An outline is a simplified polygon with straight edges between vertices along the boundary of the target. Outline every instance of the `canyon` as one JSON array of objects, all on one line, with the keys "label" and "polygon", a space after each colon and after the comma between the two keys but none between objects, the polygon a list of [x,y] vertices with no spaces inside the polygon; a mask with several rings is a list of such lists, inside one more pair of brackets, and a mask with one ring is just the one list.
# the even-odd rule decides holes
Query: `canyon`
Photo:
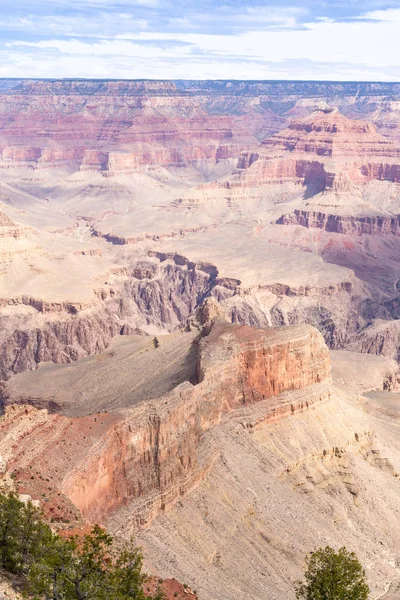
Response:
[{"label": "canyon", "polygon": [[165,579],[185,581],[205,600],[241,598],[282,600],[293,597],[293,582],[301,576],[305,555],[317,545],[344,545],[357,552],[365,565],[374,599],[398,582],[399,523],[398,518],[400,342],[400,149],[399,84],[206,81],[0,80],[0,482],[38,501],[55,526],[65,528],[99,522],[121,538],[134,534],[145,550],[149,571]]}]

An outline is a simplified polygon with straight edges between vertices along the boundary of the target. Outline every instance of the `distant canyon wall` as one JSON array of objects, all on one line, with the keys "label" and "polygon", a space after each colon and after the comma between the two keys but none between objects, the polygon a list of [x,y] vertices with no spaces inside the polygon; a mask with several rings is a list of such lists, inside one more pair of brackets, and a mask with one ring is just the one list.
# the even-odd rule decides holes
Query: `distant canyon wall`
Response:
[{"label": "distant canyon wall", "polygon": [[[183,256],[159,253],[156,257],[150,256],[148,262],[140,262],[123,271],[121,281],[97,290],[97,298],[87,306],[76,303],[47,303],[31,297],[0,299],[0,306],[13,308],[13,315],[5,314],[1,316],[2,334],[0,341],[0,380],[5,380],[18,373],[35,368],[41,362],[67,363],[104,351],[114,336],[153,331],[166,332],[185,327],[207,297],[211,297],[220,303],[224,314],[229,321],[257,326],[268,326],[307,323],[319,329],[330,347],[342,348],[358,327],[359,297],[351,282],[324,289],[274,285],[244,289],[240,280],[219,276],[217,266],[205,263],[193,263]],[[257,295],[268,293],[270,300],[262,311]],[[314,303],[318,297],[318,308]]]},{"label": "distant canyon wall", "polygon": [[400,216],[389,217],[381,216],[365,216],[335,215],[318,212],[312,212],[296,209],[292,213],[284,215],[278,220],[278,224],[291,225],[300,225],[309,228],[322,229],[328,232],[355,235],[391,235],[400,236]]},{"label": "distant canyon wall", "polygon": [[345,84],[301,82],[256,82],[124,81],[0,80],[0,124],[2,135],[0,168],[17,168],[43,169],[64,166],[75,169],[100,171],[104,174],[128,173],[151,165],[182,166],[204,160],[215,162],[238,156],[240,152],[256,147],[259,142],[282,129],[292,118],[306,115],[319,102],[324,101],[339,107],[344,113],[356,118],[371,114],[382,129],[395,137],[399,126],[393,104],[390,120],[387,124],[387,104],[400,93],[398,84]]}]

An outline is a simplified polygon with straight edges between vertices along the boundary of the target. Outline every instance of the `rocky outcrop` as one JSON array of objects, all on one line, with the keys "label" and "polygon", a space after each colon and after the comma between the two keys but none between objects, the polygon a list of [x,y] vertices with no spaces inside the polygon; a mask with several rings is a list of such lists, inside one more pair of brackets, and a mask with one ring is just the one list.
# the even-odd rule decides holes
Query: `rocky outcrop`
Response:
[{"label": "rocky outcrop", "polygon": [[316,109],[304,118],[291,122],[288,127],[265,139],[257,149],[241,153],[233,175],[220,181],[205,183],[176,200],[178,205],[192,208],[199,204],[224,204],[240,206],[240,203],[262,202],[267,194],[276,205],[284,202],[286,195],[299,196],[303,193],[307,199],[325,191],[339,194],[352,191],[354,186],[364,187],[374,179],[396,183],[399,179],[400,151],[396,143],[378,133],[375,125],[365,121],[348,119],[333,108]]},{"label": "rocky outcrop", "polygon": [[[225,379],[229,384],[222,384],[228,405],[232,407],[279,394],[287,389],[301,389],[322,381],[330,381],[330,364],[329,355],[320,335],[316,330],[308,326],[299,326],[291,328],[260,330],[255,330],[247,326],[235,327],[218,321],[212,323],[210,333],[200,342],[200,356],[197,376],[200,383],[206,379]],[[218,394],[222,395],[222,388]]]},{"label": "rocky outcrop", "polygon": [[316,111],[304,119],[291,123],[288,128],[264,141],[261,146],[261,152],[268,154],[280,154],[285,152],[314,155],[324,158],[329,157],[333,159],[348,157],[352,158],[360,156],[399,157],[400,152],[392,141],[378,134],[375,126],[371,123],[365,121],[348,119],[342,115],[334,108],[327,108]]},{"label": "rocky outcrop", "polygon": [[[41,253],[41,248],[26,238],[26,232],[27,228],[21,226],[12,221],[6,214],[0,211],[0,265],[6,265],[12,262],[14,258],[20,256],[28,258],[37,254]],[[1,297],[0,299],[0,307],[2,304]]]},{"label": "rocky outcrop", "polygon": [[80,305],[72,302],[52,303],[28,297],[4,301],[2,305],[27,306],[43,314],[38,322],[35,312],[31,318],[18,319],[18,313],[0,316],[3,332],[0,348],[0,379],[7,379],[12,375],[35,367],[40,362],[50,361],[63,364],[103,351],[109,344],[112,338],[120,334],[128,334],[133,331],[162,330],[170,331],[185,325],[187,320],[209,289],[212,275],[192,264],[184,268],[169,262],[161,267],[149,262],[143,272],[144,265],[138,264],[133,266],[128,277],[124,277],[116,287],[99,294],[99,303],[95,306]]},{"label": "rocky outcrop", "polygon": [[358,332],[349,345],[349,349],[360,352],[385,356],[394,359],[398,361],[400,357],[400,320],[385,321],[380,319],[376,319]]},{"label": "rocky outcrop", "polygon": [[[23,166],[39,170],[62,166],[85,170],[97,170],[105,174],[128,173],[152,164],[173,165],[192,164],[199,160],[215,162],[237,156],[241,151],[249,149],[252,155],[257,142],[282,129],[293,116],[306,114],[321,101],[335,102],[338,107],[351,115],[371,115],[385,132],[393,132],[397,126],[395,102],[389,100],[396,95],[396,84],[379,84],[374,90],[367,84],[338,86],[334,84],[312,84],[305,82],[299,85],[277,82],[223,82],[119,81],[79,81],[1,80],[0,87],[2,142],[0,147],[3,157],[0,167],[7,170]],[[330,142],[322,140],[323,134],[314,126],[314,141],[307,144],[307,151],[315,149],[317,154],[329,152]],[[353,126],[353,133],[374,135],[373,126],[360,122],[359,127]],[[281,143],[288,148],[292,144],[290,136],[282,138]],[[346,152],[350,155],[356,147],[350,141]],[[379,156],[387,155],[384,143]],[[341,124],[337,123],[339,137],[343,132]],[[296,135],[294,124],[291,135]],[[388,114],[393,116],[389,123]]]},{"label": "rocky outcrop", "polygon": [[277,223],[287,225],[300,225],[309,228],[323,229],[328,232],[355,235],[400,235],[400,216],[391,217],[379,216],[345,216],[328,214],[320,212],[311,212],[295,209],[292,214],[286,214],[279,218]]},{"label": "rocky outcrop", "polygon": [[350,181],[361,183],[374,179],[388,179],[392,181],[398,181],[398,164],[400,160],[400,151],[393,141],[378,134],[375,126],[369,122],[348,119],[334,109],[316,110],[304,119],[292,122],[288,128],[265,140],[260,146],[257,154],[243,153],[237,166],[242,169],[250,169],[253,164],[252,174],[246,172],[241,176],[246,179],[256,174],[262,183],[266,179],[282,180],[290,178],[302,181],[305,185],[313,184],[318,186],[317,192],[327,189],[343,190],[343,176],[347,179],[346,187]]},{"label": "rocky outcrop", "polygon": [[[216,447],[205,442],[205,434],[219,423],[224,415],[240,407],[270,399],[262,416],[265,422],[274,422],[329,398],[330,364],[328,351],[320,334],[309,326],[261,330],[231,325],[218,320],[210,325],[199,345],[196,384],[183,383],[168,395],[116,414],[103,414],[72,419],[25,407],[7,407],[5,418],[0,421],[0,453],[16,476],[33,495],[42,493],[49,497],[49,511],[60,517],[54,504],[60,501],[56,494],[63,493],[63,508],[71,514],[76,506],[87,519],[104,521],[114,512],[128,506],[130,525],[134,528],[148,524],[156,515],[171,506],[204,478],[218,454]],[[53,450],[50,456],[46,449],[51,445]]]}]

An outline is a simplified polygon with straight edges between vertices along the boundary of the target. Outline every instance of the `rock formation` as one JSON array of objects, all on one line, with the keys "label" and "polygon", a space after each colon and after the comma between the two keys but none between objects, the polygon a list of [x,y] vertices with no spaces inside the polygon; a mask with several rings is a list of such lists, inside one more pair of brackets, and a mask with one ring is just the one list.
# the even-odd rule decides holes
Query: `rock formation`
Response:
[{"label": "rock formation", "polygon": [[33,244],[26,238],[25,228],[19,226],[10,219],[7,215],[0,211],[0,269],[14,260],[17,256],[28,257],[40,253],[41,251],[40,247]]},{"label": "rock formation", "polygon": [[[346,207],[350,215],[355,216],[354,210],[359,211],[363,201],[361,192],[356,186],[365,187],[373,178],[380,181],[387,180],[397,184],[400,171],[400,150],[394,142],[377,133],[376,127],[372,123],[347,119],[334,108],[316,109],[304,119],[290,123],[289,127],[263,141],[256,152],[252,151],[241,154],[238,160],[237,170],[232,178],[212,184],[204,184],[199,189],[198,198],[201,203],[202,193],[207,194],[207,189],[213,189],[215,194],[220,189],[218,197],[223,195],[231,197],[231,202],[240,202],[240,190],[254,202],[254,198],[263,199],[263,187],[277,184],[292,185],[293,191],[301,185],[307,188],[307,205],[323,203],[318,194],[332,194],[329,206],[346,212]],[[355,197],[351,203],[349,196],[344,195],[350,206],[343,206],[339,195],[351,192]],[[180,199],[180,204],[186,205],[195,202],[195,197]],[[285,187],[276,188],[275,195],[283,195]],[[375,209],[375,213],[379,214],[379,210]]]},{"label": "rock formation", "polygon": [[[348,84],[260,82],[20,81],[0,81],[0,407],[0,480],[39,501],[54,523],[101,521],[122,537],[136,532],[153,569],[163,578],[187,581],[203,600],[242,598],[287,600],[301,572],[305,554],[316,545],[345,545],[359,553],[376,596],[395,578],[400,528],[397,518],[399,457],[398,426],[400,283],[399,251],[400,179],[398,84]],[[333,352],[333,378],[327,344]]]},{"label": "rock formation", "polygon": [[[17,81],[2,88],[3,126],[0,144],[3,154],[0,193],[8,218],[21,224],[18,243],[8,236],[5,243],[1,305],[7,308],[3,322],[1,378],[29,368],[44,360],[67,362],[104,349],[115,334],[137,331],[152,333],[151,326],[171,330],[184,325],[205,298],[212,295],[225,305],[222,310],[232,320],[257,325],[305,322],[318,326],[331,347],[343,347],[370,316],[364,314],[364,302],[377,296],[377,287],[387,293],[398,277],[395,265],[389,280],[365,289],[364,280],[378,269],[360,265],[363,248],[351,253],[355,236],[373,235],[391,238],[398,233],[398,149],[394,142],[378,134],[375,126],[362,120],[352,120],[327,107],[333,94],[341,108],[348,105],[348,97],[357,93],[350,84],[341,91],[334,85],[299,86],[299,96],[294,98],[291,85],[259,83],[238,85],[158,82],[65,82]],[[139,302],[130,292],[138,281],[127,282],[133,264],[146,259],[150,257],[183,256],[183,273],[179,275],[171,310],[165,311],[161,281],[151,284],[152,293],[141,289]],[[372,110],[371,87],[360,86],[352,116]],[[192,277],[201,279],[191,300],[178,301],[179,287]],[[285,122],[300,111],[307,114],[322,101],[320,109],[282,129]],[[237,236],[251,239],[250,247],[243,244],[235,257],[231,252],[238,243]],[[204,278],[200,264],[211,265],[215,273]],[[315,256],[319,254],[331,264],[322,268]],[[395,94],[396,86],[382,86],[387,95]],[[229,265],[219,248],[228,247]],[[317,233],[298,233],[297,225]],[[265,254],[274,258],[260,268]],[[313,256],[304,257],[300,250],[312,251]],[[267,138],[258,148],[256,138]],[[328,237],[336,232],[345,239]],[[234,219],[245,225],[232,227]],[[234,156],[239,154],[233,175]],[[37,253],[44,258],[30,260]],[[326,299],[333,294],[339,301]],[[280,264],[280,270],[267,267]],[[289,277],[285,265],[291,264]]]},{"label": "rock formation", "polygon": [[[194,383],[182,383],[169,394],[151,402],[143,402],[118,414],[109,413],[72,419],[32,408],[10,406],[2,423],[0,449],[9,470],[21,472],[25,487],[39,495],[41,484],[35,477],[29,481],[31,469],[52,481],[47,490],[53,504],[59,490],[87,519],[105,521],[110,514],[129,503],[137,503],[132,515],[132,527],[142,526],[188,491],[204,477],[216,457],[216,448],[201,447],[201,440],[205,432],[217,425],[225,414],[243,406],[269,399],[262,418],[264,422],[274,422],[329,398],[330,366],[328,351],[320,334],[308,326],[260,330],[230,325],[223,321],[215,321],[209,325],[208,334],[200,340]],[[50,456],[46,451],[50,443],[54,449]],[[37,436],[39,431],[42,441],[39,446]],[[287,398],[284,392],[294,392]],[[9,396],[6,403],[13,403]],[[33,454],[33,443],[37,449]]]},{"label": "rock formation", "polygon": [[240,116],[226,110],[224,98],[220,99],[221,109],[209,107],[208,98],[181,92],[173,82],[159,81],[156,86],[145,82],[108,81],[101,84],[97,82],[49,82],[24,80],[1,92],[0,102],[1,106],[0,123],[2,128],[0,169],[25,168],[37,170],[70,167],[86,171],[99,171],[107,175],[130,173],[149,165],[187,165],[206,160],[213,162],[234,157],[242,150],[255,143],[258,137],[279,128],[281,119],[266,108],[248,118],[251,101],[244,102]]},{"label": "rock formation", "polygon": [[[122,536],[140,530],[139,537],[156,569],[165,578],[174,573],[200,591],[200,597],[209,600],[215,592],[224,600],[244,593],[243,586],[250,586],[253,598],[260,599],[269,588],[278,599],[287,597],[292,577],[299,575],[306,546],[328,536],[347,544],[354,544],[349,521],[357,522],[357,534],[363,538],[362,559],[374,558],[367,573],[379,590],[395,574],[386,557],[396,551],[396,525],[389,534],[387,515],[368,503],[377,501],[368,478],[386,485],[386,500],[391,506],[398,493],[398,481],[389,456],[385,455],[370,431],[371,423],[354,401],[333,387],[329,355],[321,335],[309,325],[260,329],[228,324],[219,318],[207,324],[195,344],[193,380],[180,383],[170,393],[131,405],[127,395],[125,408],[88,415],[81,412],[93,410],[84,397],[70,406],[82,416],[69,417],[24,405],[14,405],[10,387],[5,414],[0,420],[0,454],[19,491],[41,500],[45,512],[55,521],[100,521]],[[249,545],[249,560],[239,564],[227,555],[229,544]],[[98,359],[109,362],[114,376],[119,372],[120,354],[112,352]],[[161,345],[149,350],[149,365],[156,364],[164,343],[160,336]],[[203,534],[208,538],[207,552],[195,551],[196,539],[203,545]],[[298,521],[295,538],[287,515]],[[145,385],[150,386],[154,371],[148,367]],[[142,357],[143,349],[129,358],[132,365]],[[209,578],[205,581],[200,573],[208,563]],[[257,575],[261,560],[264,564],[265,576]],[[193,340],[193,333],[181,333],[182,343],[187,335]],[[226,534],[217,533],[223,521]],[[279,571],[269,570],[272,564],[280,565]],[[379,555],[377,538],[384,546]],[[227,521],[234,524],[232,531],[226,528]],[[373,526],[369,511],[375,510]],[[312,511],[311,522],[303,516]],[[172,526],[176,534],[167,533]],[[74,381],[73,369],[68,376]]]}]

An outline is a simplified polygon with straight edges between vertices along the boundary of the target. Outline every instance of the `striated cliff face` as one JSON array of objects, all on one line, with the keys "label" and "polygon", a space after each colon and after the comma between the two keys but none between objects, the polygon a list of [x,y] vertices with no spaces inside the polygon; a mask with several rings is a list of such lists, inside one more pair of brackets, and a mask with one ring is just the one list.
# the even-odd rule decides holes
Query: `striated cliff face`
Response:
[{"label": "striated cliff face", "polygon": [[[285,213],[275,222],[286,225],[300,225],[304,227],[322,229],[328,232],[347,235],[398,236],[399,232],[398,204],[396,199],[400,191],[398,187],[399,151],[396,143],[378,134],[374,125],[365,122],[351,121],[334,111],[327,113],[322,111],[321,114],[312,115],[301,121],[291,124],[288,129],[265,141],[263,145],[266,150],[264,157],[280,154],[279,162],[303,154],[320,156],[319,163],[319,174],[316,165],[313,172],[304,175],[303,184],[308,187],[309,192],[305,194],[306,202],[298,202],[292,213]],[[389,193],[387,186],[390,181],[391,189]],[[385,194],[389,201],[383,201]]]},{"label": "striated cliff face", "polygon": [[[138,538],[163,574],[174,572],[191,582],[206,600],[218,597],[225,599],[250,596],[256,600],[267,597],[279,600],[293,597],[293,583],[303,572],[305,555],[309,550],[327,543],[354,548],[366,568],[374,597],[384,592],[387,582],[396,578],[396,568],[392,562],[397,552],[398,523],[395,514],[399,482],[388,454],[384,431],[378,430],[375,437],[370,430],[372,423],[354,403],[335,393],[334,397],[308,411],[271,423],[257,422],[263,403],[239,411],[222,422],[213,437],[220,447],[221,455],[204,483],[177,504],[173,510],[160,517],[146,530],[140,531]],[[111,519],[124,532],[124,522]],[[388,436],[393,444],[395,425]],[[385,493],[385,509],[379,506]]]},{"label": "striated cliff face", "polygon": [[231,98],[221,98],[213,105],[208,97],[191,94],[178,89],[173,82],[105,81],[101,83],[94,81],[34,81],[24,80],[0,91],[0,123],[2,128],[0,169],[8,169],[22,167],[41,171],[64,166],[85,171],[99,171],[105,175],[128,174],[150,165],[182,166],[205,160],[212,163],[235,156],[241,151],[257,143],[257,139],[279,129],[283,120],[267,108],[260,107],[254,112],[252,98],[242,101],[240,111],[237,105],[230,110]]},{"label": "striated cliff face", "polygon": [[[372,179],[388,179],[396,182],[400,151],[394,142],[377,133],[376,127],[371,123],[349,119],[340,114],[336,109],[325,109],[315,111],[305,118],[291,123],[288,128],[266,139],[261,145],[256,155],[247,153],[243,154],[238,164],[239,168],[250,169],[249,173],[245,172],[243,178],[252,177],[258,172],[256,176],[260,181],[276,179],[293,179],[307,185],[313,184],[320,191],[332,189],[338,192],[350,187],[349,182],[364,183]],[[252,164],[254,173],[250,173]]]},{"label": "striated cliff face", "polygon": [[[215,380],[222,379],[222,387],[227,401],[233,406],[260,400],[266,397],[273,396],[289,389],[301,389],[322,381],[330,381],[330,363],[328,351],[319,333],[309,326],[302,326],[286,329],[255,330],[246,326],[230,327],[218,323],[211,326],[211,332],[200,342],[200,356],[197,376],[200,384],[204,379]],[[222,388],[217,395],[222,396]],[[225,386],[224,379],[228,382]]]},{"label": "striated cliff face", "polygon": [[400,356],[400,320],[385,321],[381,319],[376,319],[366,325],[367,326],[360,330],[351,342],[350,347],[353,350],[364,353],[382,355],[398,361]]},{"label": "striated cliff face", "polygon": [[260,152],[269,154],[286,152],[305,153],[322,157],[340,158],[347,157],[356,157],[360,155],[370,155],[382,157],[394,157],[399,156],[399,151],[391,141],[378,134],[375,126],[371,123],[365,121],[348,119],[335,109],[328,108],[320,110],[299,121],[292,122],[288,128],[261,143]]},{"label": "striated cliff face", "polygon": [[156,263],[148,261],[146,265],[139,263],[126,271],[127,275],[116,280],[114,287],[100,291],[96,304],[86,306],[71,302],[59,303],[45,303],[39,299],[26,297],[10,299],[3,302],[3,307],[9,308],[0,317],[3,328],[0,343],[0,379],[8,379],[11,375],[34,368],[41,362],[68,363],[103,351],[115,336],[140,332],[145,334],[160,331],[171,331],[184,324],[209,289],[211,281],[211,275],[192,264],[188,269],[169,263],[159,267]]},{"label": "striated cliff face", "polygon": [[25,257],[29,258],[42,252],[41,248],[26,238],[26,228],[15,223],[4,213],[0,211],[0,273],[4,273],[6,266],[13,262],[14,259],[20,257]]},{"label": "striated cliff face", "polygon": [[[103,350],[118,333],[172,331],[184,324],[206,297],[213,296],[226,305],[223,310],[231,321],[263,326],[306,322],[317,326],[331,347],[344,347],[352,334],[365,325],[361,302],[393,288],[398,275],[392,260],[388,277],[380,270],[360,265],[358,254],[349,252],[357,243],[350,239],[335,241],[335,235],[362,238],[366,235],[388,238],[398,237],[399,192],[398,185],[398,148],[393,141],[378,134],[375,125],[358,118],[379,101],[373,93],[393,88],[360,86],[365,96],[353,98],[351,119],[322,104],[319,110],[311,110],[333,90],[342,109],[355,88],[305,84],[294,97],[291,84],[261,82],[235,83],[131,82],[23,81],[5,85],[1,92],[0,195],[15,227],[0,228],[2,287],[1,295],[0,377],[4,379],[45,361],[69,362]],[[130,274],[139,257],[181,256],[183,261],[140,280]],[[373,289],[363,286],[369,272],[386,279]],[[394,249],[380,248],[366,255],[371,262],[378,254],[395,256]],[[226,266],[225,256],[240,243],[241,247]],[[324,256],[331,266],[318,264],[317,255]],[[122,270],[113,279],[108,275],[114,267]],[[233,231],[232,223],[245,223],[240,231]],[[86,256],[86,265],[75,257]],[[343,267],[341,275],[332,265]]]},{"label": "striated cliff face", "polygon": [[[274,326],[307,323],[318,327],[331,347],[343,347],[349,336],[358,328],[360,287],[350,271],[339,272],[328,281],[323,263],[311,261],[310,270],[324,270],[323,278],[316,280],[314,276],[309,280],[297,277],[297,281],[290,281],[285,266],[285,274],[277,276],[269,283],[271,275],[268,271],[255,278],[249,277],[245,280],[229,277],[219,271],[219,262],[192,261],[177,252],[150,251],[146,259],[132,261],[132,265],[113,270],[117,273],[104,285],[97,284],[95,297],[85,302],[69,300],[53,301],[26,295],[0,299],[2,333],[0,337],[0,379],[5,380],[16,374],[34,369],[42,362],[66,364],[104,351],[115,337],[137,333],[147,335],[176,331],[185,326],[208,298],[221,303],[217,310],[231,322],[259,326]],[[239,277],[247,274],[242,269]],[[94,259],[101,260],[95,252]]]},{"label": "striated cliff face", "polygon": [[[199,344],[195,384],[183,383],[168,395],[120,412],[71,419],[30,408],[10,406],[0,424],[0,452],[11,471],[18,472],[17,479],[22,478],[24,486],[36,496],[44,484],[54,514],[58,514],[54,506],[58,492],[62,491],[64,504],[75,506],[87,519],[105,522],[109,516],[125,506],[129,507],[126,517],[133,528],[149,524],[156,515],[170,507],[203,479],[218,455],[217,446],[206,444],[204,435],[221,421],[223,415],[243,406],[269,399],[262,415],[263,422],[274,422],[329,398],[330,372],[329,354],[321,335],[311,327],[306,326],[261,330],[229,325],[221,320],[210,324]],[[41,477],[30,479],[31,470],[47,475],[49,486],[42,482]],[[51,443],[53,450],[50,456],[47,450]]]},{"label": "striated cliff face", "polygon": [[277,222],[278,224],[291,225],[300,225],[309,228],[323,229],[328,232],[350,235],[400,235],[400,216],[391,217],[377,216],[350,216],[331,215],[324,213],[308,212],[295,209],[292,214],[283,215]]},{"label": "striated cliff face", "polygon": [[[21,493],[31,494],[55,521],[101,521],[121,536],[137,531],[160,575],[188,581],[204,600],[241,598],[287,600],[302,570],[304,557],[315,545],[344,544],[361,555],[376,593],[396,574],[400,529],[396,518],[400,465],[396,397],[364,399],[371,387],[394,390],[398,387],[400,266],[399,219],[400,209],[397,84],[350,84],[243,82],[0,81],[0,408],[0,467]],[[340,349],[332,381],[328,348]]]},{"label": "striated cliff face", "polygon": [[[285,215],[285,205],[290,202],[301,210],[303,205],[312,205],[316,212],[331,214],[350,215],[367,214],[372,216],[385,214],[377,201],[377,191],[370,193],[368,186],[372,181],[389,181],[394,185],[398,184],[397,166],[400,161],[398,147],[393,141],[380,135],[373,124],[349,119],[334,109],[318,109],[303,119],[293,121],[287,128],[264,140],[258,149],[241,153],[235,170],[232,175],[215,181],[203,183],[176,199],[175,204],[178,208],[217,211],[223,214],[233,209],[238,215],[251,214],[266,219],[266,211],[271,211],[271,217],[278,213]],[[376,204],[376,208],[370,204],[371,196]]]},{"label": "striated cliff face", "polygon": [[[398,125],[394,103],[391,111],[387,110],[388,99],[396,94],[396,85],[377,85],[376,90],[363,84],[355,88],[353,84],[338,86],[331,84],[299,84],[294,87],[290,83],[270,82],[218,82],[211,84],[206,82],[136,81],[75,81],[1,80],[0,85],[1,169],[25,168],[38,171],[64,167],[86,171],[98,171],[106,175],[131,173],[151,165],[188,165],[204,160],[214,162],[234,157],[244,150],[250,150],[261,140],[280,130],[296,115],[303,116],[321,101],[333,102],[341,109],[359,118],[365,114],[372,116],[385,132],[393,132]],[[324,139],[323,124],[319,124],[304,150],[327,155],[331,146],[329,139]],[[342,139],[342,154],[345,143],[349,155],[358,149],[357,142],[345,142],[346,131],[338,124],[336,137]],[[297,126],[293,125],[291,135],[282,138],[281,143],[289,149],[296,144]],[[352,133],[374,135],[374,126],[361,122],[357,131],[354,125]],[[387,156],[384,143],[379,156]],[[392,115],[393,122],[387,123],[387,112]]]},{"label": "striated cliff face", "polygon": [[[265,196],[264,188],[279,184],[275,193],[270,191],[274,196],[274,203],[281,203],[286,188],[289,184],[297,186],[297,195],[301,194],[301,186],[306,189],[305,196],[307,200],[319,193],[334,193],[338,195],[344,192],[351,192],[356,196],[362,197],[362,189],[373,180],[397,182],[400,159],[400,151],[396,143],[378,133],[375,125],[365,121],[348,119],[333,108],[317,109],[305,118],[291,122],[287,128],[264,140],[257,150],[242,153],[239,157],[236,170],[231,178],[217,182],[207,183],[199,187],[199,199],[210,190],[221,203],[220,195],[229,196],[232,202],[240,202],[238,190],[242,190],[244,195],[243,200],[253,200],[252,195],[260,202]],[[193,204],[197,196],[191,192],[179,202],[185,205]],[[347,209],[350,215],[355,211],[351,204]],[[330,204],[332,208],[341,201],[335,203],[332,198]]]},{"label": "striated cliff face", "polygon": [[[352,379],[351,395],[333,387],[329,354],[321,335],[308,325],[262,329],[231,325],[218,318],[207,324],[196,342],[196,366],[192,378],[166,394],[129,407],[128,397],[126,408],[71,418],[24,405],[9,405],[0,421],[0,454],[6,475],[12,472],[17,491],[41,500],[44,511],[57,522],[99,521],[121,536],[135,532],[153,567],[163,578],[177,577],[188,582],[204,599],[243,597],[247,590],[256,600],[262,600],[267,592],[282,600],[293,590],[293,582],[302,572],[304,556],[310,547],[325,543],[344,544],[355,549],[366,565],[373,590],[380,591],[395,575],[392,559],[398,549],[398,523],[389,516],[398,499],[396,430],[364,413],[356,399],[358,377]],[[148,378],[154,377],[155,356],[160,347],[149,351]],[[132,366],[144,350],[129,358]],[[215,301],[209,301],[209,311],[216,310]],[[79,401],[84,410],[86,403],[84,396]],[[238,557],[237,547],[247,550]],[[114,376],[119,375],[116,359]],[[342,380],[344,391],[350,385]]]}]

